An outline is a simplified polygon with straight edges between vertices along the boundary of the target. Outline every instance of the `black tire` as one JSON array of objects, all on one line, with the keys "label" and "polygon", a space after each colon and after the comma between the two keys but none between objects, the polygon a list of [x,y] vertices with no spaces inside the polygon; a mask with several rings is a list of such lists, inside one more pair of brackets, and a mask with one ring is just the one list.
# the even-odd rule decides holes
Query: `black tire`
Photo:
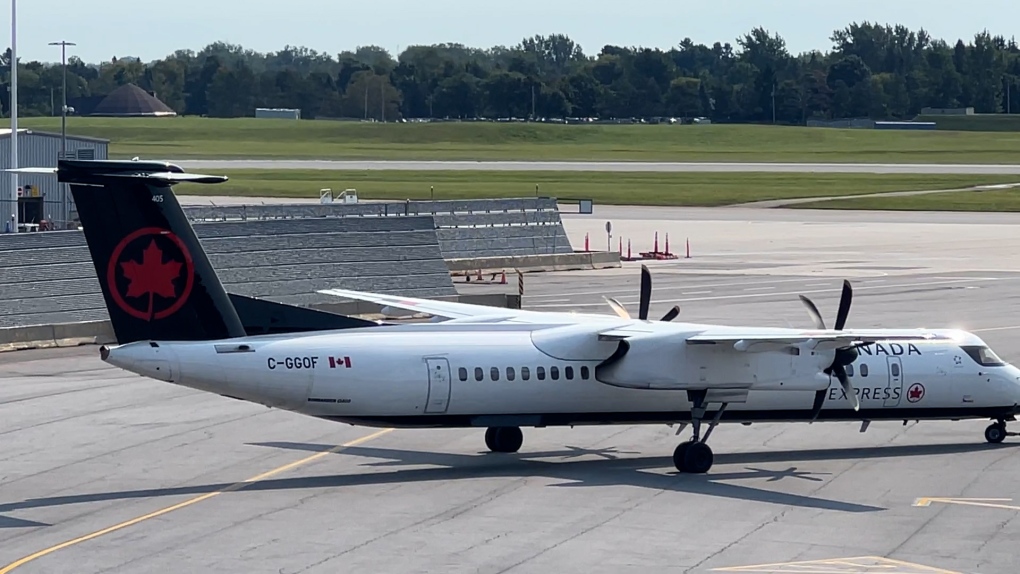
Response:
[{"label": "black tire", "polygon": [[689,442],[683,442],[677,446],[673,454],[673,461],[675,466],[679,472],[687,472],[685,462],[687,450],[691,443]]},{"label": "black tire", "polygon": [[485,444],[488,449],[493,452],[497,452],[497,445],[495,437],[497,429],[491,427],[486,429],[485,436]]},{"label": "black tire", "polygon": [[688,472],[698,474],[706,473],[712,466],[714,457],[711,449],[706,443],[691,443],[685,454],[684,461],[684,465]]},{"label": "black tire", "polygon": [[493,444],[495,452],[508,453],[518,452],[523,443],[523,433],[519,427],[498,427],[493,429]]},{"label": "black tire", "polygon": [[1006,437],[1006,429],[1004,424],[996,423],[988,426],[985,430],[985,438],[990,443],[997,444],[1002,442]]}]

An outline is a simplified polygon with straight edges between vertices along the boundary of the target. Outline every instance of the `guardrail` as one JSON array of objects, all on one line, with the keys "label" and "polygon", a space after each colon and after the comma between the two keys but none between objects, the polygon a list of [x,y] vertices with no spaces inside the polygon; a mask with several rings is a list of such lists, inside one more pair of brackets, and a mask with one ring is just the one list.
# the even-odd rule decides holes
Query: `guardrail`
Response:
[{"label": "guardrail", "polygon": [[333,217],[392,217],[449,214],[504,213],[544,211],[557,212],[556,198],[535,197],[523,198],[465,200],[409,200],[401,202],[342,203],[320,204],[281,204],[210,206],[184,206],[185,214],[193,221],[213,221],[322,218]]}]

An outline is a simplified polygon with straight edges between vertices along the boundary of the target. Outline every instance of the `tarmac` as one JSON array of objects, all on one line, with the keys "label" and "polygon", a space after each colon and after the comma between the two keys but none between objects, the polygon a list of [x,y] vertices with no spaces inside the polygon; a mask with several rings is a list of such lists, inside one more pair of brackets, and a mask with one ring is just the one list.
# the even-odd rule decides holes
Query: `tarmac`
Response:
[{"label": "tarmac", "polygon": [[[525,444],[516,456],[486,453],[481,430],[379,430],[337,425],[137,377],[104,366],[95,347],[0,353],[0,573],[275,572],[407,573],[412,572],[548,573],[759,572],[1014,573],[1020,525],[1020,438],[988,446],[981,435],[988,421],[873,423],[863,434],[855,423],[723,425],[711,437],[717,463],[707,476],[678,475],[670,462],[673,448],[689,434],[658,426],[525,429]],[[642,239],[641,250],[652,247],[653,232],[670,233],[671,251],[691,237],[691,258],[648,262],[654,278],[652,317],[679,303],[681,320],[754,325],[811,326],[797,294],[809,294],[829,322],[834,316],[843,277],[856,287],[848,327],[956,326],[977,331],[1005,360],[1020,362],[1020,238],[1015,232],[1020,214],[912,214],[790,210],[597,208],[596,215],[564,215],[573,245],[582,245],[585,233],[602,248],[607,218],[617,234]],[[525,308],[611,312],[600,297],[611,294],[636,311],[639,262],[627,262],[622,269],[525,275]],[[514,279],[503,285],[457,284],[465,292],[518,289]]]}]

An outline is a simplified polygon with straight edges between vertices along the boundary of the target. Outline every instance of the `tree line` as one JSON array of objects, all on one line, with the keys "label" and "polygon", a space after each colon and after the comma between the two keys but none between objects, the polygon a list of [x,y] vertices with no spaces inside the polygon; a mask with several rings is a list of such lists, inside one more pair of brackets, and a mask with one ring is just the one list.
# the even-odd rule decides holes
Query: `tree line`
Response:
[{"label": "tree line", "polygon": [[[255,108],[299,108],[303,118],[357,118],[388,121],[421,118],[709,118],[716,122],[752,122],[802,124],[807,120],[848,118],[901,119],[915,117],[924,107],[945,108],[973,107],[978,114],[1020,111],[1020,51],[1015,40],[980,32],[969,42],[934,39],[925,31],[863,21],[832,32],[830,50],[791,55],[782,36],[758,27],[736,39],[736,43],[696,44],[687,38],[669,50],[607,45],[591,56],[565,34],[535,35],[513,47],[473,48],[457,44],[418,45],[406,48],[395,58],[384,49],[369,45],[334,55],[291,45],[277,52],[261,53],[220,41],[199,51],[181,50],[150,64],[131,57],[90,65],[71,54],[67,67],[68,98],[105,94],[122,84],[132,83],[152,92],[179,114],[218,117],[253,117]],[[60,115],[62,65],[19,61],[19,115]],[[0,81],[10,86],[10,49],[0,59]],[[4,116],[9,116],[9,89],[1,89]]]}]

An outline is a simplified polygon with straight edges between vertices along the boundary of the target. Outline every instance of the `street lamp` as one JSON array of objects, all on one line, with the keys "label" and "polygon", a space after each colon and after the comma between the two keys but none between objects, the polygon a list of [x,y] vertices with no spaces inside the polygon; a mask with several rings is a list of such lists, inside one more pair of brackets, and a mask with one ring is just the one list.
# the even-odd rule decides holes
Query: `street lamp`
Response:
[{"label": "street lamp", "polygon": [[62,101],[61,128],[61,159],[66,159],[66,113],[68,109],[67,104],[67,78],[66,73],[67,69],[66,60],[66,46],[76,46],[75,43],[64,41],[52,42],[48,44],[51,46],[61,46],[63,74]]}]

